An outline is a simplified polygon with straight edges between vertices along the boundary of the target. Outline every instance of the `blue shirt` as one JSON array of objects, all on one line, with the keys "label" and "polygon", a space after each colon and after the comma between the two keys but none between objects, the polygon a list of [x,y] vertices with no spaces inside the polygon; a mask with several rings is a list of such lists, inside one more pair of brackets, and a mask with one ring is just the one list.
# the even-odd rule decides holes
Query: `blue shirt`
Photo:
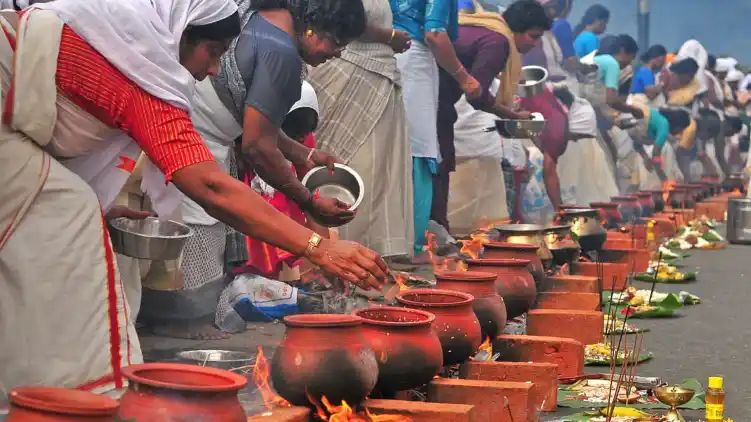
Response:
[{"label": "blue shirt", "polygon": [[574,47],[576,55],[580,58],[585,56],[598,49],[600,45],[600,40],[593,32],[589,31],[584,31],[577,36],[574,42]]},{"label": "blue shirt", "polygon": [[600,81],[609,89],[613,89],[617,91],[619,87],[620,71],[620,65],[612,55],[599,55],[594,58],[595,63],[598,67]]},{"label": "blue shirt", "polygon": [[636,73],[633,78],[630,93],[645,93],[645,89],[650,86],[654,86],[656,81],[655,76],[653,72],[650,68],[646,67],[641,67]]},{"label": "blue shirt", "polygon": [[424,36],[426,32],[446,32],[451,40],[456,40],[458,32],[458,8],[456,0],[389,0],[394,18],[394,28],[407,32],[413,40],[424,43]]},{"label": "blue shirt", "polygon": [[564,60],[565,59],[576,55],[574,47],[574,40],[572,27],[568,21],[564,18],[560,18],[555,20],[552,26],[551,31],[554,35],[561,49]]},{"label": "blue shirt", "polygon": [[670,127],[669,122],[666,117],[661,114],[657,109],[652,108],[650,111],[650,121],[648,127],[648,137],[653,140],[655,145],[662,147],[666,142],[670,133]]}]

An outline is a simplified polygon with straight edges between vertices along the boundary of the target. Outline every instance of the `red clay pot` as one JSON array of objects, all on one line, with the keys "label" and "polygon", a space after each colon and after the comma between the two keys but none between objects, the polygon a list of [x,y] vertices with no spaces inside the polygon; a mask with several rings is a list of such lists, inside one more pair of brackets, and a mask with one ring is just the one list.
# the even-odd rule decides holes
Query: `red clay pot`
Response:
[{"label": "red clay pot", "polygon": [[655,205],[655,212],[658,213],[663,211],[665,207],[664,191],[660,189],[656,190],[646,190],[643,192],[648,192],[652,195],[652,199]]},{"label": "red clay pot", "polygon": [[238,398],[238,391],[245,387],[248,379],[237,374],[220,369],[175,363],[144,363],[123,368],[123,374],[129,381],[128,388],[120,400],[119,418],[124,420],[174,422],[189,420],[199,420],[209,422],[241,422],[247,419]]},{"label": "red clay pot", "polygon": [[108,397],[82,391],[70,389],[49,387],[19,387],[14,389],[9,393],[10,411],[4,421],[9,422],[114,422],[119,403],[115,400]]},{"label": "red clay pot", "polygon": [[461,363],[476,353],[481,343],[481,333],[480,324],[472,309],[473,296],[462,292],[432,289],[415,289],[402,292],[397,296],[397,300],[405,307],[427,311],[434,314],[436,318],[432,326],[438,337],[442,346],[444,366]]},{"label": "red clay pot", "polygon": [[536,285],[543,285],[545,277],[545,270],[542,261],[537,254],[537,250],[539,246],[531,244],[520,244],[504,242],[488,242],[484,247],[484,252],[481,258],[486,259],[521,259],[530,261],[528,268],[535,281]]},{"label": "red clay pot", "polygon": [[435,316],[431,313],[415,309],[392,307],[372,307],[356,311],[355,315],[363,319],[362,331],[377,359],[379,371],[378,380],[375,390],[383,394],[388,395],[401,391],[419,387],[430,382],[442,367],[443,359],[441,344],[432,326]]},{"label": "red clay pot", "polygon": [[621,196],[617,196],[611,197],[611,201],[618,204],[620,212],[623,218],[623,222],[629,224],[636,224],[641,220],[642,214],[642,207],[637,196],[633,195],[623,195]]},{"label": "red clay pot", "polygon": [[354,315],[328,314],[305,314],[284,317],[284,322],[287,327],[285,336],[275,352],[271,365],[271,375],[274,386],[278,393],[294,405],[303,406],[310,405],[308,394],[318,401],[325,395],[332,403],[339,403],[345,399],[350,406],[357,406],[368,396],[375,386],[378,378],[378,366],[375,355],[363,334],[362,319]]},{"label": "red clay pot", "polygon": [[611,202],[594,202],[589,205],[593,208],[598,210],[601,218],[605,221],[605,225],[607,229],[611,229],[619,227],[622,223],[623,219],[621,213],[620,213],[618,204]]},{"label": "red clay pot", "polygon": [[528,311],[533,305],[535,301],[537,293],[537,289],[533,279],[527,268],[529,264],[529,260],[513,259],[480,259],[466,261],[470,270],[495,273],[498,277],[496,281],[496,289],[499,295],[503,298],[506,305],[507,318],[511,319],[521,315]]},{"label": "red clay pot", "polygon": [[448,271],[435,273],[438,289],[459,291],[470,294],[475,298],[472,307],[480,323],[483,340],[489,337],[493,339],[502,332],[506,324],[507,317],[505,304],[503,298],[498,294],[495,285],[498,276],[494,273],[467,271],[468,272]]}]

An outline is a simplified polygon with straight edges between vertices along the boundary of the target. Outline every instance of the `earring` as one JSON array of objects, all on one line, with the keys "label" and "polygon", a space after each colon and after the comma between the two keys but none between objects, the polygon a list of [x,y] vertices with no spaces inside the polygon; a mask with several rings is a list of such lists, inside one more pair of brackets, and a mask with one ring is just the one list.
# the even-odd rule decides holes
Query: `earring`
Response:
[{"label": "earring", "polygon": [[313,36],[314,33],[312,29],[308,29],[305,33],[305,36],[309,38]]}]

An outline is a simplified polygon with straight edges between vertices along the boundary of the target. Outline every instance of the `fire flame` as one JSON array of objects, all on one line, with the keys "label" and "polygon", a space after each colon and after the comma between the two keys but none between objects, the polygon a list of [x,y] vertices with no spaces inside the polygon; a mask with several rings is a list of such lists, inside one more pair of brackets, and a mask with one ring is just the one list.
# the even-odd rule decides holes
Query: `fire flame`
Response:
[{"label": "fire flame", "polygon": [[479,346],[478,351],[482,351],[487,352],[489,356],[493,356],[493,346],[490,337],[486,337],[485,341]]},{"label": "fire flame", "polygon": [[308,394],[308,398],[314,405],[316,409],[315,416],[322,421],[329,422],[412,422],[412,418],[400,415],[374,415],[366,408],[364,413],[356,413],[346,401],[342,400],[339,406],[332,405],[326,396],[322,396],[320,403]]},{"label": "fire flame", "polygon": [[489,239],[486,232],[475,232],[470,235],[470,240],[462,241],[462,247],[460,252],[474,259],[478,259],[483,248],[485,244],[489,243]]},{"label": "fire flame", "polygon": [[670,192],[674,190],[677,185],[677,182],[673,180],[668,180],[663,183],[662,189],[663,191],[663,199],[666,204],[668,203]]},{"label": "fire flame", "polygon": [[455,271],[462,272],[466,272],[468,271],[468,267],[466,263],[460,260],[458,260],[457,262],[456,260]]},{"label": "fire flame", "polygon": [[253,370],[253,380],[261,394],[264,404],[268,411],[272,411],[274,408],[283,407],[291,407],[290,403],[280,396],[276,394],[270,386],[269,381],[270,368],[261,346],[258,346],[256,361]]},{"label": "fire flame", "polygon": [[409,289],[408,285],[406,284],[407,278],[404,274],[399,273],[395,273],[394,275],[395,281],[399,287],[400,291],[404,291]]}]

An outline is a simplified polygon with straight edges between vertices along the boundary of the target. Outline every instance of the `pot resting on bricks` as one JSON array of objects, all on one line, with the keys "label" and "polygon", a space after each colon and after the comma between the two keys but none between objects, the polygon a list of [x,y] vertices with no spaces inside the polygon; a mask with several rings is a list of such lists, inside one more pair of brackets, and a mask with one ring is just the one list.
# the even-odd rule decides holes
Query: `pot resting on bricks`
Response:
[{"label": "pot resting on bricks", "polygon": [[432,313],[414,309],[395,307],[372,307],[354,312],[363,320],[362,330],[366,340],[375,354],[379,369],[378,382],[375,390],[388,397],[396,392],[419,387],[428,383],[441,369],[443,362],[441,343],[432,327],[435,317]]},{"label": "pot resting on bricks", "polygon": [[507,317],[509,319],[515,318],[521,315],[531,308],[535,301],[537,293],[537,289],[533,279],[528,269],[529,261],[517,259],[471,259],[466,261],[470,270],[474,271],[489,272],[497,275],[496,285],[496,289],[499,295],[503,298],[506,305]]},{"label": "pot resting on bricks", "polygon": [[276,350],[271,363],[271,375],[274,387],[280,395],[294,405],[305,406],[310,404],[309,397],[319,401],[324,395],[332,403],[340,403],[343,399],[352,406],[357,406],[368,396],[375,386],[378,378],[378,366],[374,352],[364,337],[361,318],[354,315],[328,314],[287,315],[284,319],[286,327],[285,336]]},{"label": "pot resting on bricks", "polygon": [[538,246],[534,244],[526,244],[503,242],[490,242],[484,245],[483,252],[480,258],[487,259],[522,259],[531,261],[528,268],[534,279],[537,286],[541,286],[546,276],[544,267],[541,259],[537,254]]},{"label": "pot resting on bricks", "polygon": [[174,363],[144,363],[123,368],[123,374],[129,381],[128,388],[121,398],[118,415],[121,420],[177,422],[187,420],[199,420],[207,422],[243,422],[247,419],[238,398],[238,393],[247,383],[247,379],[243,376],[221,369]]},{"label": "pot resting on bricks", "polygon": [[444,366],[463,362],[476,353],[481,343],[481,333],[480,324],[472,309],[473,295],[456,291],[432,289],[415,289],[402,292],[397,296],[397,300],[406,307],[430,312],[434,314],[436,318],[432,326],[441,343],[443,354],[443,362]]},{"label": "pot resting on bricks", "polygon": [[459,271],[443,271],[435,273],[438,289],[458,291],[470,294],[474,297],[472,308],[480,323],[482,338],[494,338],[504,329],[507,319],[506,307],[503,299],[498,293],[496,287],[497,275],[491,272]]}]

